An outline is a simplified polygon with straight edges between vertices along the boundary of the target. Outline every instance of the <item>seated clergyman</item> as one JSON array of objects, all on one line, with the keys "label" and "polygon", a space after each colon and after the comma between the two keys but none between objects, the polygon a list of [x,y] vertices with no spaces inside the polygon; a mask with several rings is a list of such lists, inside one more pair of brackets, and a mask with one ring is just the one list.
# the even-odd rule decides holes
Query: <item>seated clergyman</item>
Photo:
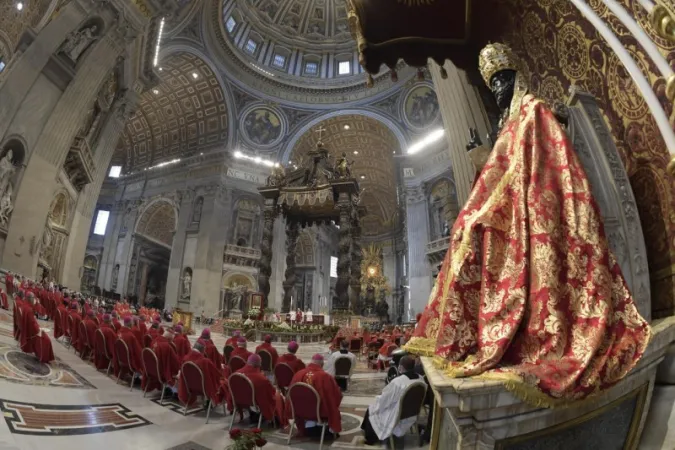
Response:
[{"label": "seated clergyman", "polygon": [[401,360],[399,366],[399,376],[395,378],[383,389],[382,394],[376,397],[374,403],[368,407],[361,426],[364,433],[364,440],[367,445],[376,445],[379,441],[388,439],[392,435],[402,437],[414,423],[417,416],[404,419],[397,423],[399,408],[405,389],[414,382],[422,378],[415,370],[415,359],[410,356],[404,356]]}]

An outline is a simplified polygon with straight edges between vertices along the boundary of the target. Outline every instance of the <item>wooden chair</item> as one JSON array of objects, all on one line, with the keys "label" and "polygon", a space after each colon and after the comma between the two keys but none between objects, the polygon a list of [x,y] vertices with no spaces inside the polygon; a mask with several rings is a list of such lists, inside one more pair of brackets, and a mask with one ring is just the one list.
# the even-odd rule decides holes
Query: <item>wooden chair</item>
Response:
[{"label": "wooden chair", "polygon": [[230,356],[230,355],[234,349],[234,347],[230,345],[225,345],[223,349],[223,353],[225,360],[225,364],[229,364]]},{"label": "wooden chair", "polygon": [[352,363],[351,359],[345,356],[337,358],[334,363],[335,369],[335,377],[339,385],[341,381],[344,383],[344,391],[348,390],[348,384],[351,377],[352,367]]},{"label": "wooden chair", "polygon": [[319,449],[322,449],[327,421],[323,421],[320,414],[321,399],[317,391],[309,384],[299,382],[294,384],[289,388],[287,397],[290,401],[293,421],[290,427],[289,433],[286,445],[290,445],[291,440],[294,427],[299,420],[305,421],[310,420],[315,422],[322,427],[321,439]]},{"label": "wooden chair", "polygon": [[108,354],[107,344],[105,336],[101,329],[97,329],[96,332],[94,346],[94,351],[102,354],[109,362],[106,372],[106,375],[108,375],[113,361],[112,362],[113,356]]},{"label": "wooden chair", "polygon": [[228,365],[230,368],[232,373],[233,373],[242,368],[246,365],[246,361],[241,357],[237,356],[235,356],[230,359]]},{"label": "wooden chair", "polygon": [[269,351],[263,349],[256,352],[261,359],[261,371],[268,373],[272,373],[273,371],[272,361],[272,357]]},{"label": "wooden chair", "polygon": [[[233,417],[230,426],[230,430],[232,429],[234,422],[237,410],[241,411],[245,408],[257,407],[255,396],[255,389],[253,383],[244,374],[238,373],[233,373],[228,380],[232,398],[233,406]],[[261,412],[259,416],[258,427],[259,429],[261,426],[263,417]]]},{"label": "wooden chair", "polygon": [[74,321],[73,317],[69,314],[67,317],[67,325],[68,325],[65,331],[68,337],[69,347],[73,346],[73,335]]},{"label": "wooden chair", "polygon": [[[405,419],[413,417],[417,418],[424,403],[426,395],[427,387],[426,383],[423,381],[415,381],[408,386],[401,397],[396,422],[395,420],[394,429],[399,423],[399,422]],[[390,446],[392,450],[395,450],[395,445],[393,432],[389,439]],[[411,426],[414,427],[419,438],[420,434],[419,429],[416,422]]]},{"label": "wooden chair", "polygon": [[88,337],[86,326],[84,320],[80,322],[79,327],[78,339],[79,339],[83,342],[82,351],[80,356],[83,360],[87,360],[86,359],[85,355],[93,356],[93,348],[90,343]]},{"label": "wooden chair", "polygon": [[275,379],[277,386],[281,392],[285,395],[295,373],[293,369],[289,365],[285,363],[278,363],[274,368],[274,373]]},{"label": "wooden chair", "polygon": [[164,380],[162,373],[159,366],[159,361],[154,351],[149,348],[144,348],[142,351],[142,360],[144,368],[143,376],[149,378],[145,381],[146,386],[143,392],[143,396],[145,397],[147,392],[148,387],[150,384],[150,380],[156,380],[161,386],[161,390],[160,405],[163,405],[164,392],[167,386],[167,380]]},{"label": "wooden chair", "polygon": [[[188,396],[184,409],[184,415],[186,415],[187,409],[193,396],[203,396],[209,399],[209,405],[207,411],[206,423],[208,424],[211,409],[214,404],[214,399],[208,398],[204,383],[204,375],[200,367],[192,361],[186,361],[181,368],[181,376],[183,379],[187,390]],[[224,414],[227,415],[226,404],[224,401],[223,406]]]},{"label": "wooden chair", "polygon": [[130,359],[130,352],[126,343],[121,339],[117,339],[114,345],[115,353],[115,357],[117,361],[119,368],[118,376],[116,382],[118,383],[123,371],[128,369],[131,374],[130,391],[133,390],[133,385],[136,375],[132,366]]}]

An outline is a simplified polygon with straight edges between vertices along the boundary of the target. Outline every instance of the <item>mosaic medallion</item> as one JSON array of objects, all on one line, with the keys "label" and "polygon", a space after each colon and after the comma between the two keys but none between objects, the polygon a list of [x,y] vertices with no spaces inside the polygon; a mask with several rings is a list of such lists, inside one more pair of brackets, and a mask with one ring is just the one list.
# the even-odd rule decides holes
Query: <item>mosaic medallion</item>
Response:
[{"label": "mosaic medallion", "polygon": [[431,86],[423,84],[412,88],[406,96],[403,107],[403,115],[407,123],[414,128],[420,129],[425,128],[435,122],[439,116],[439,106],[436,94]]},{"label": "mosaic medallion", "polygon": [[279,111],[268,106],[258,104],[244,111],[240,120],[240,128],[243,132],[243,136],[247,142],[257,148],[264,147],[268,148],[277,144],[283,139],[285,127],[283,116]]},{"label": "mosaic medallion", "polygon": [[95,387],[68,365],[58,359],[54,360],[49,364],[42,363],[32,355],[23,353],[16,347],[12,345],[4,343],[0,343],[0,379],[16,383],[41,386],[50,386],[85,389],[96,389]]},{"label": "mosaic medallion", "polygon": [[99,433],[134,428],[151,424],[151,422],[142,417],[132,413],[129,409],[120,404],[86,405],[47,405],[18,402],[6,400],[0,400],[0,408],[11,432],[17,434],[48,436],[77,435]]}]

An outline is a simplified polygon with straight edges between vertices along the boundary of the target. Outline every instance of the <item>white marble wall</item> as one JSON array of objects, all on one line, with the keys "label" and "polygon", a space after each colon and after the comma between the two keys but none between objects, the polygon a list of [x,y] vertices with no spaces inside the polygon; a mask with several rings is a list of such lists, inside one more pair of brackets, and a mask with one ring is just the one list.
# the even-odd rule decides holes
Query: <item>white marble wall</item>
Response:
[{"label": "white marble wall", "polygon": [[407,255],[409,292],[406,301],[405,310],[409,312],[409,319],[414,318],[416,313],[421,312],[427,304],[433,282],[431,270],[427,262],[425,250],[429,240],[428,211],[427,200],[421,186],[406,186],[406,216],[408,251]]}]

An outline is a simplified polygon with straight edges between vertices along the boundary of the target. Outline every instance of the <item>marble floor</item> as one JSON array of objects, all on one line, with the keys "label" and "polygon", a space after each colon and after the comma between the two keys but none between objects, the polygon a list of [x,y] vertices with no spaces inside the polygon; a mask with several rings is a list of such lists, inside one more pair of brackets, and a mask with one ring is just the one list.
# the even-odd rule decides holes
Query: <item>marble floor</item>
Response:
[{"label": "marble floor", "polygon": [[[0,311],[0,409],[5,420],[0,422],[0,450],[63,449],[181,449],[224,449],[231,444],[228,433],[231,416],[224,417],[222,407],[212,411],[209,424],[205,424],[205,411],[200,408],[190,409],[185,417],[178,401],[165,401],[164,405],[159,404],[157,393],[144,398],[138,386],[130,390],[129,385],[116,384],[114,378],[96,370],[91,364],[83,361],[70,349],[52,339],[56,361],[49,365],[40,364],[35,358],[20,352],[11,336],[11,313]],[[354,375],[349,391],[344,396],[341,407],[343,431],[337,441],[324,443],[324,448],[362,449],[360,424],[367,407],[384,386],[383,374],[366,370],[365,363],[359,362],[362,366]],[[288,430],[265,429],[265,435],[269,442],[264,448],[268,450],[295,448],[306,450],[318,448],[318,442],[295,438],[288,447],[286,441]],[[298,355],[307,362],[314,353],[327,353],[327,346],[322,344],[302,344]],[[406,448],[418,448],[416,437],[411,435],[405,441]],[[222,348],[225,338],[214,333],[213,338],[217,347]],[[44,322],[42,326],[51,329],[51,323]]]}]

